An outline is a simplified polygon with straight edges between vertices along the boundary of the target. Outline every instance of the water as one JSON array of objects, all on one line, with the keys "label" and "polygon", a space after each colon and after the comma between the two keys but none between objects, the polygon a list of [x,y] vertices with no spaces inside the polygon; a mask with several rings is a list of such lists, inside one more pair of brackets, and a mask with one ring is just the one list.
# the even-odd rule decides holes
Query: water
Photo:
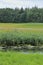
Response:
[{"label": "water", "polygon": [[26,54],[33,54],[38,53],[39,54],[43,54],[43,51],[38,50],[40,51],[37,50],[37,51],[30,50],[32,51],[22,51],[24,50],[20,51],[21,53]]}]

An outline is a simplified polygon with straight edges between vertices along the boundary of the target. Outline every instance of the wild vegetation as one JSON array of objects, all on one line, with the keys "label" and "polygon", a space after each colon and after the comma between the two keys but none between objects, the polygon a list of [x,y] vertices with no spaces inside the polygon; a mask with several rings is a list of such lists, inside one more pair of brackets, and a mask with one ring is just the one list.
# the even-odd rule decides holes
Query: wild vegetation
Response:
[{"label": "wild vegetation", "polygon": [[[17,8],[13,9],[7,8],[0,9],[0,65],[43,65],[43,14],[43,8],[40,8],[35,7],[31,8],[24,8],[26,9],[20,8],[22,9]],[[26,53],[24,52],[24,48],[27,52],[27,50],[31,52],[31,51],[34,53],[28,54],[30,53]],[[41,51],[42,51],[42,52],[39,53],[41,54],[35,52],[39,51],[40,50]],[[17,50],[21,51],[23,52],[18,52]],[[23,50],[21,50],[22,48]]]},{"label": "wild vegetation", "polygon": [[[39,46],[43,46],[43,24],[35,24],[31,23],[33,24],[0,24],[0,46],[21,46],[26,45]],[[15,27],[16,27],[16,28],[15,29]],[[23,27],[24,27],[24,28],[23,29]],[[27,27],[29,28],[26,28]],[[39,30],[39,28],[40,28],[40,29]]]},{"label": "wild vegetation", "polygon": [[[27,32],[21,32],[16,31],[12,32],[1,32],[0,35],[0,45],[3,46],[20,46],[18,45],[22,46],[20,45],[26,45],[24,44],[35,46],[39,46],[43,45],[43,36],[41,36],[41,33],[36,35],[37,34],[33,34],[30,32],[31,33]],[[40,36],[39,37],[39,35],[40,35]]]},{"label": "wild vegetation", "polygon": [[30,22],[36,23],[34,22],[39,23],[43,23],[43,8],[34,7],[32,8],[24,8],[26,9],[20,8],[22,9],[17,8],[13,9],[7,8],[0,9],[0,22],[3,23],[32,23]]}]

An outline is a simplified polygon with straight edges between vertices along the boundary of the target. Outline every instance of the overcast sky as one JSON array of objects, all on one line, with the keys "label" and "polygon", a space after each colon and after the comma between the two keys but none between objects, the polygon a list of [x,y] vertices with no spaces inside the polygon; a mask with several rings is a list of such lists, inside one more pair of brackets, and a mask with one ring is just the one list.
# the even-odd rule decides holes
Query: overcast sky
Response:
[{"label": "overcast sky", "polygon": [[42,8],[43,6],[43,0],[0,0],[0,8],[9,8],[7,7],[12,8],[18,7],[19,8],[23,7],[24,8],[28,8],[29,7],[30,8],[36,6]]}]

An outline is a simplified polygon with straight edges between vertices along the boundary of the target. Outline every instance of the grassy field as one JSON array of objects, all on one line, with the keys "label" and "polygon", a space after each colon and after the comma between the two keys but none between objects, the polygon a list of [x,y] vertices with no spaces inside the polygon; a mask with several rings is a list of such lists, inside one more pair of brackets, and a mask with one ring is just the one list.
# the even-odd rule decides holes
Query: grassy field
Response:
[{"label": "grassy field", "polygon": [[11,28],[9,27],[20,28],[42,28],[43,27],[43,23],[0,23],[0,27],[8,27]]},{"label": "grassy field", "polygon": [[8,33],[13,32],[11,33],[15,32],[16,33],[17,31],[17,34],[22,34],[23,36],[26,35],[28,36],[29,34],[29,36],[34,35],[38,36],[37,35],[39,36],[43,36],[43,23],[20,23],[22,24],[18,23],[19,24],[15,23],[0,23],[0,34],[3,33],[10,32]]},{"label": "grassy field", "polygon": [[[18,43],[17,45],[20,43],[20,41],[22,41],[25,42],[26,39],[28,41],[31,38],[31,41],[34,42],[34,38],[36,42],[35,42],[35,44],[39,42],[40,44],[43,44],[43,24],[40,23],[34,23],[34,24],[33,23],[25,23],[23,24],[23,23],[22,24],[17,24],[17,23],[16,24],[12,24],[12,23],[11,24],[10,23],[8,24],[8,23],[0,23],[0,45],[4,46],[2,44],[6,45],[8,43],[10,42],[10,43],[13,42],[13,45],[15,42],[16,41]],[[13,52],[13,51],[11,51],[9,52],[8,50],[7,52],[2,52],[0,51],[0,65],[43,65],[43,54],[34,53],[34,54],[24,54],[24,53],[20,53],[20,52]],[[8,41],[10,41],[8,42]],[[38,39],[39,39],[39,40]],[[6,40],[7,40],[7,41]],[[4,41],[4,42],[3,41]],[[39,41],[40,41],[40,42]],[[3,43],[2,43],[3,42]],[[6,44],[5,44],[6,43]]]},{"label": "grassy field", "polygon": [[[31,40],[31,42],[37,42],[35,43],[36,44],[36,43],[40,43],[43,44],[43,23],[22,23],[20,24],[20,23],[17,24],[17,23],[0,23],[0,42],[2,44],[3,40],[4,40],[4,42],[6,42],[6,40],[12,41],[10,43],[13,41],[14,44],[16,40],[16,42],[21,43],[20,41],[25,42],[26,39],[26,42],[30,43],[28,41],[28,39],[29,41]],[[31,39],[29,40],[29,39]],[[35,41],[34,41],[35,40]]]},{"label": "grassy field", "polygon": [[10,31],[17,30],[22,31],[26,31],[30,32],[28,31],[38,32],[42,32],[43,30],[43,23],[20,23],[22,24],[18,23],[19,24],[15,23],[0,23],[0,31]]},{"label": "grassy field", "polygon": [[43,65],[43,55],[41,54],[25,54],[18,52],[0,52],[0,65]]}]

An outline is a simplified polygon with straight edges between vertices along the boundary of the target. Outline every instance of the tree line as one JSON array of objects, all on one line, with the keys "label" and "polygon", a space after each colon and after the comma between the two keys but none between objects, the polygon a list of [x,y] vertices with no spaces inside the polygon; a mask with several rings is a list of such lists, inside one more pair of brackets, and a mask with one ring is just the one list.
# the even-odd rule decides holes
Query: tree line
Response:
[{"label": "tree line", "polygon": [[0,9],[0,23],[34,23],[32,22],[37,23],[43,23],[43,8],[34,7],[32,8],[24,8],[26,9],[20,8],[22,9],[17,8],[13,9],[9,8],[6,8]]}]

